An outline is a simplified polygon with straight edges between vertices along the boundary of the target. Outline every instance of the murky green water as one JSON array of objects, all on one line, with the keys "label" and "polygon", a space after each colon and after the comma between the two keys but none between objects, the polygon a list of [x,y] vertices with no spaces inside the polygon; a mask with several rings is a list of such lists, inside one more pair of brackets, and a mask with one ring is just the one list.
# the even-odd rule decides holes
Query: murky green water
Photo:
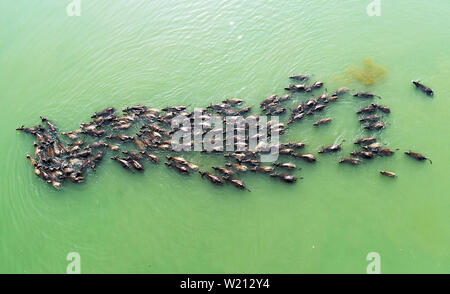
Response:
[{"label": "murky green water", "polygon": [[[82,1],[81,17],[67,17],[65,8],[70,1],[50,1],[2,0],[0,4],[0,87],[2,117],[0,151],[0,273],[65,273],[67,264],[66,256],[71,251],[80,252],[82,273],[365,273],[369,251],[380,253],[382,273],[450,273],[449,129],[450,121],[450,66],[449,1],[382,1],[382,16],[370,18],[366,13],[367,1],[206,1],[110,1],[104,0]],[[342,86],[375,92],[383,97],[382,103],[392,107],[392,113],[384,118],[389,125],[379,138],[391,148],[411,149],[424,153],[433,160],[433,164],[417,162],[399,152],[393,158],[382,158],[356,167],[337,165],[337,159],[353,150],[352,141],[364,133],[354,112],[365,104],[348,96],[314,118],[310,118],[288,130],[285,139],[306,141],[308,152],[316,153],[322,146],[346,138],[341,154],[319,156],[319,162],[314,165],[299,162],[304,180],[294,185],[287,185],[260,175],[244,175],[243,179],[251,189],[251,193],[238,191],[232,186],[217,188],[198,176],[184,177],[167,168],[148,165],[144,174],[131,175],[109,159],[81,185],[68,184],[62,191],[55,191],[35,176],[24,155],[33,151],[33,138],[15,131],[17,126],[38,124],[40,114],[49,117],[64,131],[70,131],[89,119],[90,114],[107,106],[121,107],[141,103],[157,107],[173,104],[189,104],[200,107],[227,97],[241,97],[253,106],[270,94],[283,93],[290,73],[314,73],[314,79],[323,80],[330,92]],[[347,67],[361,65],[366,56],[388,70],[385,79],[368,88],[346,78]],[[413,88],[409,81],[419,77],[437,92],[431,100]],[[221,161],[220,156],[186,155],[204,168]],[[318,129],[312,127],[312,122],[326,116],[335,118],[331,124]],[[378,175],[380,169],[392,170],[399,175],[395,180]]]}]

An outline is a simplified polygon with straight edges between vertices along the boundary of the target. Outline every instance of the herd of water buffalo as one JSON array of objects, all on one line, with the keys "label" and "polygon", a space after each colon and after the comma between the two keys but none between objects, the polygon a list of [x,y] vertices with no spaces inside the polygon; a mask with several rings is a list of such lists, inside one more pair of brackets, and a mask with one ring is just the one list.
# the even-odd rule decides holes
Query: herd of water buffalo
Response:
[{"label": "herd of water buffalo", "polygon": [[[80,124],[80,129],[69,132],[61,132],[62,138],[56,125],[44,117],[40,117],[45,126],[21,127],[16,129],[31,134],[36,138],[34,156],[25,155],[30,161],[36,175],[57,189],[61,188],[66,179],[78,184],[84,182],[86,172],[89,168],[95,171],[108,150],[115,154],[110,158],[129,171],[143,171],[145,159],[156,165],[164,155],[166,159],[165,165],[176,170],[183,175],[196,171],[204,178],[217,185],[223,185],[227,182],[240,189],[248,189],[243,181],[238,178],[240,173],[248,172],[261,173],[288,183],[295,183],[298,177],[288,172],[298,169],[295,163],[283,161],[270,164],[263,164],[259,157],[272,146],[263,141],[253,149],[249,149],[249,134],[234,133],[233,147],[239,151],[225,153],[223,146],[210,150],[202,150],[202,153],[221,153],[229,161],[223,166],[212,166],[215,173],[200,170],[198,166],[180,156],[171,137],[177,129],[171,129],[173,118],[183,116],[193,124],[194,112],[188,111],[186,106],[170,106],[159,110],[142,105],[122,109],[123,115],[118,115],[114,108],[110,107],[93,114],[91,122]],[[303,101],[290,110],[288,124],[267,122],[263,124],[270,130],[264,139],[271,136],[274,131],[283,136],[286,128],[308,116],[321,112],[329,105],[350,92],[349,88],[341,88],[330,95],[326,90],[320,96]],[[225,100],[218,104],[212,104],[199,111],[203,122],[201,136],[214,128],[206,122],[213,117],[222,119],[231,116],[244,116],[246,132],[251,124],[261,127],[260,115],[248,115],[252,110],[251,106],[242,107],[243,100],[235,98]],[[294,75],[289,78],[304,84],[292,84],[284,89],[290,93],[281,96],[273,95],[260,102],[261,113],[270,116],[281,116],[289,112],[284,102],[293,100],[294,93],[301,92],[309,93],[322,88],[324,83],[317,81],[308,86],[309,75]],[[341,158],[338,162],[344,164],[359,165],[362,160],[369,160],[381,156],[392,156],[396,151],[383,147],[373,134],[353,142],[360,148],[350,153],[350,157]],[[390,114],[390,108],[372,102],[367,106],[356,111],[367,132],[382,131],[387,125],[377,113]],[[276,143],[280,158],[300,159],[313,164],[317,159],[314,154],[298,152],[306,146],[301,142]],[[342,141],[323,148],[318,153],[333,153],[341,150]],[[357,98],[366,99],[382,98],[370,92],[359,92],[352,95]],[[419,161],[429,160],[425,155],[407,150],[405,154]],[[418,81],[413,81],[414,85],[428,95],[433,96],[433,91]],[[333,118],[323,118],[312,124],[316,127],[330,123]],[[132,136],[124,133],[134,126],[140,130]],[[381,170],[380,174],[392,177],[397,177],[394,172]],[[122,150],[128,146],[133,146],[132,150]]]}]

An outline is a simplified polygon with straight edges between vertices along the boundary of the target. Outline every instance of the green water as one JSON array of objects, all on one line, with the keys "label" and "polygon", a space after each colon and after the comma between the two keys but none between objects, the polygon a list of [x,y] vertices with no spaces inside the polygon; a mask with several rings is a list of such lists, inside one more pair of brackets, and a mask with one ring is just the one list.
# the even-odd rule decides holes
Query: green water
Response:
[{"label": "green water", "polygon": [[[65,8],[70,1],[2,0],[0,4],[0,101],[2,111],[0,153],[0,273],[65,273],[68,253],[74,251],[81,254],[81,272],[89,273],[366,273],[368,252],[380,253],[382,273],[450,273],[450,208],[448,172],[449,163],[450,51],[450,4],[449,0],[417,1],[382,1],[382,16],[370,17],[365,13],[369,1],[356,0],[266,1],[110,1],[106,0],[82,1],[81,17],[67,17]],[[330,92],[342,86],[375,92],[383,97],[382,103],[393,109],[385,118],[389,125],[380,135],[380,140],[391,148],[410,149],[423,153],[433,160],[433,164],[414,161],[399,152],[391,158],[381,158],[356,167],[338,165],[336,160],[354,149],[352,141],[364,134],[354,112],[367,104],[347,96],[321,114],[297,124],[287,131],[284,140],[306,141],[308,152],[316,153],[323,146],[345,138],[342,153],[320,156],[316,165],[297,162],[304,169],[296,174],[305,178],[295,185],[287,185],[260,175],[244,175],[243,179],[253,192],[240,191],[231,186],[217,188],[196,175],[184,177],[165,167],[148,165],[144,174],[132,175],[108,159],[81,185],[67,184],[62,191],[56,191],[34,175],[24,154],[33,152],[33,138],[14,130],[17,126],[38,124],[40,114],[49,117],[64,131],[74,130],[93,113],[107,106],[122,107],[142,103],[155,107],[182,104],[198,107],[230,97],[241,97],[252,106],[271,94],[282,94],[291,73],[313,73],[315,78],[323,81]],[[366,56],[388,70],[385,79],[368,88],[343,76],[347,67],[360,65]],[[221,156],[186,154],[186,158],[205,168],[222,161]],[[420,78],[437,93],[432,99],[415,90],[409,81]],[[318,129],[312,127],[312,122],[326,116],[335,118],[331,124]],[[395,171],[399,178],[391,179],[377,174],[382,169]]]}]

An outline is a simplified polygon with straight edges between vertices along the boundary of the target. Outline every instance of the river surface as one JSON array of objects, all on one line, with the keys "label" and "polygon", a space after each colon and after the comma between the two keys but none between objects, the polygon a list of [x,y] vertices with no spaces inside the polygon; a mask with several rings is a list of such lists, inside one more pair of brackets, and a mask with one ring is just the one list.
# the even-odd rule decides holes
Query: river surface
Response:
[{"label": "river surface", "polygon": [[[450,183],[448,174],[450,145],[450,33],[450,2],[446,0],[421,1],[411,0],[381,1],[381,15],[369,17],[365,9],[370,1],[359,0],[217,1],[206,0],[152,1],[101,0],[81,1],[81,16],[67,16],[66,8],[70,1],[2,0],[0,4],[0,104],[2,110],[0,132],[0,273],[65,273],[70,251],[81,255],[81,273],[366,273],[369,252],[380,253],[382,273],[450,273]],[[285,184],[263,175],[247,174],[242,177],[252,192],[240,191],[231,186],[216,187],[196,175],[182,176],[163,165],[157,167],[147,164],[144,174],[130,174],[108,158],[81,186],[69,183],[59,192],[35,176],[24,154],[33,152],[33,138],[14,129],[19,126],[40,124],[39,115],[47,116],[63,131],[70,131],[89,120],[91,114],[108,106],[119,108],[142,103],[154,107],[183,104],[199,107],[231,97],[243,98],[252,107],[271,94],[283,94],[292,73],[312,73],[312,80],[322,80],[330,93],[343,85],[353,90],[374,92],[383,97],[377,102],[391,107],[392,113],[383,117],[388,125],[377,137],[391,149],[401,149],[392,157],[379,158],[356,167],[339,165],[336,161],[354,149],[353,141],[365,134],[354,111],[368,103],[347,95],[320,114],[293,125],[284,135],[283,140],[307,142],[306,152],[316,153],[323,146],[346,139],[341,153],[320,155],[315,165],[294,161],[303,168],[295,174],[305,178],[294,185]],[[349,68],[362,67],[366,57],[385,70],[385,76],[368,87],[349,75]],[[220,155],[202,155],[193,153],[184,155],[205,169],[224,161]],[[411,84],[412,79],[420,79],[435,90],[434,98],[427,97]],[[402,153],[409,149],[423,153],[432,159],[434,163],[415,161]],[[324,117],[334,118],[331,124],[314,129],[312,122]],[[381,169],[394,171],[399,178],[393,179],[379,175]],[[297,94],[293,103],[311,97]]]}]

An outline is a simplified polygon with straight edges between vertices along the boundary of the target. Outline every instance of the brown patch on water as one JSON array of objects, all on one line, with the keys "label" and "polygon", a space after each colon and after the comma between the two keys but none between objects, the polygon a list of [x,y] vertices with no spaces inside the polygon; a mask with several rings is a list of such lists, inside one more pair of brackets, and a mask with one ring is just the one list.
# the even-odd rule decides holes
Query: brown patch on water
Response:
[{"label": "brown patch on water", "polygon": [[351,66],[345,70],[346,81],[348,79],[356,80],[367,86],[373,85],[377,82],[384,79],[387,72],[387,69],[379,65],[375,64],[371,58],[366,57],[361,68],[355,66]]}]

